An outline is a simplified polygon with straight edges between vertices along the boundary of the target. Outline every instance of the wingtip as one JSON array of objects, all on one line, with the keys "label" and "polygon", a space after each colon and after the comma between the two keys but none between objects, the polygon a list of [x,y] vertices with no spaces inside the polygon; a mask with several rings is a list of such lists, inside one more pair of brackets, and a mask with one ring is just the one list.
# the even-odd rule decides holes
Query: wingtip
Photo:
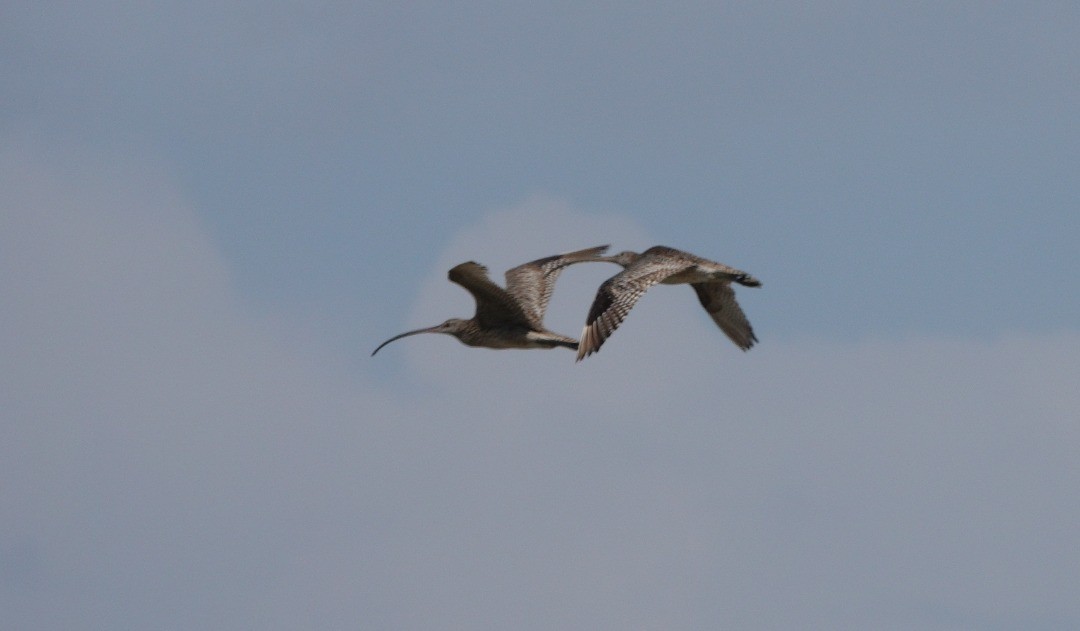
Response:
[{"label": "wingtip", "polygon": [[759,341],[756,336],[751,329],[747,338],[743,342],[738,344],[739,347],[744,353],[747,352],[755,346]]},{"label": "wingtip", "polygon": [[598,257],[604,255],[611,245],[601,245],[563,254],[561,256],[576,260],[587,261],[594,257]]}]

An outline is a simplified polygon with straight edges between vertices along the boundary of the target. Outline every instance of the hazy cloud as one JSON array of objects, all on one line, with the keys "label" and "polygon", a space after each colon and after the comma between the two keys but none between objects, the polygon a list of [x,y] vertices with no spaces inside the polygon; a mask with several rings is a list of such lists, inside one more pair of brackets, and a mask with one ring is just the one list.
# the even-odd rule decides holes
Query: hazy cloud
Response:
[{"label": "hazy cloud", "polygon": [[[762,345],[743,355],[716,330],[685,287],[652,289],[601,353],[579,364],[564,350],[505,352],[469,349],[442,335],[410,338],[369,359],[370,348],[348,349],[354,360],[297,349],[282,326],[237,300],[226,264],[166,170],[141,162],[20,147],[0,157],[2,428],[0,454],[0,601],[7,623],[19,628],[718,628],[1058,628],[1078,625],[1076,536],[1080,511],[1070,499],[1080,480],[1071,449],[1078,437],[1080,334],[1008,335],[991,342],[913,337],[842,345],[807,339],[777,343],[770,330],[759,330]],[[428,277],[401,289],[417,297],[404,328],[471,313],[471,299],[444,278],[450,264],[473,258],[500,272],[523,260],[610,239],[616,249],[650,245],[644,230],[614,214],[587,214],[554,199],[534,198],[464,228],[450,240]],[[582,264],[563,274],[549,325],[576,335],[594,288],[615,266]],[[756,316],[754,290],[739,290],[749,316]],[[372,346],[395,331],[364,331]]]}]

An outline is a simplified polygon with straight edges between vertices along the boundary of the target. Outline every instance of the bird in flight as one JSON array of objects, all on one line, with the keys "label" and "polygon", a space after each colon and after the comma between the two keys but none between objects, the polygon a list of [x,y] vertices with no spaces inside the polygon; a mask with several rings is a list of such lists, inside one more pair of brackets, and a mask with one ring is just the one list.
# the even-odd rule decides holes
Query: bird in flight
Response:
[{"label": "bird in flight", "polygon": [[373,351],[372,356],[389,343],[407,336],[424,333],[439,333],[451,335],[466,345],[496,349],[565,347],[575,350],[579,347],[576,339],[547,330],[543,325],[543,320],[556,280],[564,268],[575,263],[601,260],[601,255],[608,249],[607,245],[546,257],[522,264],[505,272],[506,288],[500,287],[489,278],[487,268],[473,261],[462,263],[449,270],[448,278],[470,292],[476,301],[476,314],[470,319],[451,318],[436,326],[409,331],[395,336],[382,343]]},{"label": "bird in flight", "polygon": [[722,331],[744,352],[752,347],[757,339],[748,320],[736,301],[731,282],[750,287],[760,287],[760,281],[743,271],[666,246],[655,246],[642,253],[627,251],[595,259],[620,264],[624,269],[601,285],[590,308],[578,348],[577,361],[597,352],[608,337],[610,337],[642,295],[655,284],[691,284],[702,305]]}]

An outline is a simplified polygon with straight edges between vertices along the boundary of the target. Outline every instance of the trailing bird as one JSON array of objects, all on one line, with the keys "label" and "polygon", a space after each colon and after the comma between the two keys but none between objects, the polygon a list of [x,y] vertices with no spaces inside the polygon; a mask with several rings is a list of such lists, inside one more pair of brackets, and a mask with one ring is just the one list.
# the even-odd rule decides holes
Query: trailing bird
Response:
[{"label": "trailing bird", "polygon": [[381,344],[373,351],[372,356],[389,343],[407,336],[424,333],[441,333],[453,336],[466,345],[496,349],[565,347],[575,350],[579,347],[576,339],[547,330],[542,323],[556,279],[565,267],[580,262],[596,261],[608,249],[607,245],[542,258],[515,267],[505,272],[506,288],[500,287],[489,278],[487,268],[473,261],[462,263],[449,270],[448,279],[462,286],[472,294],[476,303],[475,316],[469,319],[451,318],[436,326],[409,331],[392,337]]},{"label": "trailing bird", "polygon": [[761,287],[760,281],[743,271],[666,246],[654,246],[642,253],[625,251],[613,256],[599,257],[598,260],[619,264],[625,269],[602,283],[590,308],[578,348],[577,361],[597,352],[606,339],[610,337],[642,295],[655,284],[691,284],[702,305],[722,331],[744,352],[752,347],[757,339],[748,320],[736,301],[731,282],[750,287]]}]

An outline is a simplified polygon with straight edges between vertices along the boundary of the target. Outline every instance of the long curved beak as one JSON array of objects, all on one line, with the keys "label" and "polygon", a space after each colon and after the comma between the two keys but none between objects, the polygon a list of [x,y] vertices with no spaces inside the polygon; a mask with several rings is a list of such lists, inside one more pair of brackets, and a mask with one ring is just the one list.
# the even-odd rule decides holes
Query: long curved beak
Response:
[{"label": "long curved beak", "polygon": [[371,356],[373,356],[382,348],[391,342],[408,336],[425,333],[433,333],[437,332],[438,324],[437,326],[429,327],[405,332],[397,335],[385,341],[381,344],[372,352]]}]

